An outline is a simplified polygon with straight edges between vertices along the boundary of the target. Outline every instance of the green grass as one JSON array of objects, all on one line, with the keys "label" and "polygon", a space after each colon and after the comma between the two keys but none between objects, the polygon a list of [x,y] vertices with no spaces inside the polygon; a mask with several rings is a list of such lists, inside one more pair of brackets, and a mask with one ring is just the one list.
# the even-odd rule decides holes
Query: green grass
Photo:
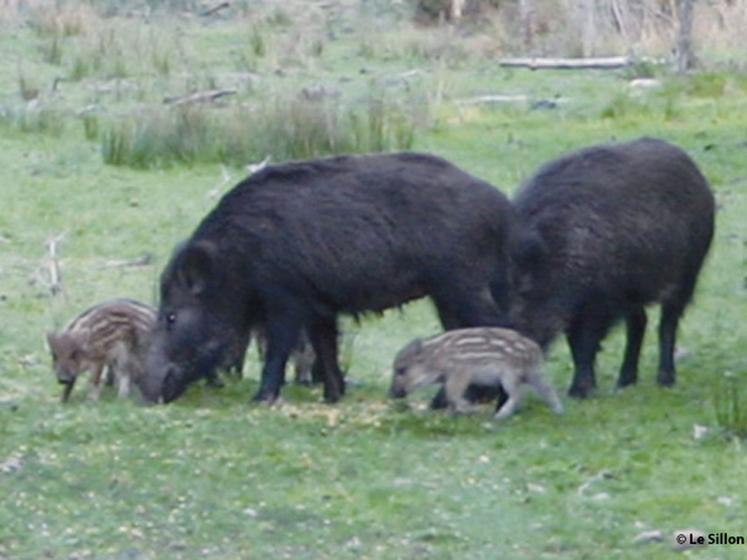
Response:
[{"label": "green grass", "polygon": [[[742,76],[716,73],[680,80],[657,68],[663,87],[657,91],[630,92],[627,72],[509,72],[476,55],[440,59],[395,48],[358,49],[361,35],[394,37],[396,26],[352,28],[358,13],[329,15],[334,34],[300,66],[279,61],[298,29],[294,11],[268,10],[262,32],[265,55],[257,56],[246,27],[233,19],[160,21],[159,56],[149,50],[156,42],[115,34],[132,48],[111,47],[105,60],[88,64],[84,27],[61,37],[59,66],[43,58],[52,35],[19,25],[0,37],[0,151],[0,316],[0,558],[231,558],[669,558],[670,542],[634,545],[633,538],[643,530],[693,528],[747,536],[746,456],[744,430],[747,330],[747,222],[747,93]],[[322,405],[320,391],[286,386],[285,405],[274,410],[247,404],[257,387],[259,364],[252,350],[245,379],[216,391],[197,385],[173,405],[148,408],[116,400],[110,390],[98,404],[87,401],[82,387],[62,407],[43,336],[95,302],[120,295],[154,302],[158,275],[175,244],[184,239],[227,189],[244,176],[243,159],[225,167],[213,160],[137,168],[104,164],[101,151],[112,121],[137,117],[140,108],[201,87],[243,85],[228,110],[258,101],[255,88],[295,94],[318,83],[339,89],[343,101],[365,103],[374,79],[399,106],[423,108],[412,148],[441,155],[509,193],[544,161],[581,146],[651,134],[685,147],[712,183],[719,203],[716,238],[693,303],[682,324],[679,344],[688,354],[679,362],[679,384],[669,391],[655,387],[657,313],[651,313],[638,386],[616,393],[613,389],[624,343],[621,331],[612,332],[599,358],[599,394],[585,403],[566,400],[567,414],[557,419],[537,399],[529,399],[525,411],[502,425],[492,421],[489,409],[461,419],[423,410],[430,394],[416,394],[406,406],[385,399],[393,354],[412,338],[438,332],[438,322],[426,301],[343,326],[356,334],[348,375],[358,382],[339,406]],[[60,246],[64,296],[49,296],[45,240],[66,231]],[[560,340],[550,353],[547,369],[554,384],[565,391],[573,374],[567,350]],[[531,103],[491,107],[455,103],[489,93],[527,94]],[[712,547],[691,557],[743,559],[744,547]],[[236,58],[253,50],[256,84],[247,88]],[[154,265],[134,268],[111,267],[111,261],[133,259],[154,254]],[[19,75],[42,93],[30,108],[19,92]],[[532,110],[531,101],[560,99],[556,110]],[[246,130],[246,136],[265,142],[272,131],[262,127]],[[318,22],[313,12],[303,22],[310,38]],[[361,129],[375,136],[381,125],[374,118]],[[73,70],[54,96],[49,84]],[[110,79],[120,59],[126,78]],[[708,428],[704,438],[693,437],[695,424]],[[75,71],[77,52],[87,68]],[[288,155],[273,147],[275,162]],[[106,25],[132,25],[113,17]]]}]

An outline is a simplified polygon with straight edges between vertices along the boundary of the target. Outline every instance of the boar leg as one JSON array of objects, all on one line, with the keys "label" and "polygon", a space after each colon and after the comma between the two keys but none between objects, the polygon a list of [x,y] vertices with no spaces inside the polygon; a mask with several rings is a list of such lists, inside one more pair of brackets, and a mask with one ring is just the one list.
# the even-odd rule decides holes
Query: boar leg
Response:
[{"label": "boar leg", "polygon": [[[439,303],[439,301],[434,298],[434,302],[442,327],[446,331],[456,329],[460,327],[458,319],[447,307],[444,303]],[[431,401],[430,406],[431,410],[438,410],[447,408],[449,403],[446,397],[445,387],[442,386]]]},{"label": "boar leg", "polygon": [[695,288],[699,271],[702,264],[702,256],[691,263],[675,293],[662,302],[659,329],[659,368],[657,379],[659,385],[664,386],[674,385],[676,378],[674,355],[678,322],[691,298]]},{"label": "boar leg", "polygon": [[617,384],[621,388],[636,383],[638,375],[638,365],[641,347],[645,332],[647,321],[646,313],[642,306],[637,306],[630,310],[626,319],[627,328],[626,347],[623,362]]},{"label": "boar leg", "polygon": [[118,398],[125,398],[129,396],[130,392],[130,384],[131,378],[129,372],[121,372],[119,377],[118,392]]},{"label": "boar leg", "polygon": [[596,355],[600,347],[600,343],[609,328],[609,323],[608,315],[601,310],[580,312],[572,323],[568,331],[567,336],[574,364],[575,370],[573,381],[569,391],[570,396],[576,398],[585,398],[589,396],[596,386],[596,381],[594,367]]},{"label": "boar leg", "polygon": [[516,411],[519,405],[519,398],[516,396],[511,396],[510,393],[507,400],[500,408],[495,414],[494,417],[497,420],[502,420],[507,418],[513,415]]},{"label": "boar leg", "polygon": [[251,330],[247,329],[236,336],[230,346],[228,359],[225,368],[227,372],[233,374],[238,379],[243,378],[243,371],[245,356],[251,337]]},{"label": "boar leg", "polygon": [[318,362],[307,335],[303,332],[297,347],[293,352],[292,357],[295,373],[295,382],[300,385],[311,386],[314,381],[314,367],[317,363],[317,368],[316,377],[319,382],[322,378],[321,366]]},{"label": "boar leg", "polygon": [[659,328],[659,349],[660,353],[659,368],[657,379],[659,385],[664,386],[671,386],[675,384],[676,378],[674,359],[674,354],[676,339],[676,335],[679,319],[684,309],[684,305],[679,304],[663,303]]},{"label": "boar leg", "polygon": [[62,397],[62,402],[67,402],[72,391],[74,387],[77,377],[73,376],[70,381],[65,384]]},{"label": "boar leg", "polygon": [[307,330],[308,335],[320,366],[323,375],[324,389],[324,398],[326,402],[331,403],[337,402],[345,392],[345,382],[338,361],[338,331],[335,318],[328,318],[316,317]]},{"label": "boar leg", "polygon": [[528,383],[539,397],[543,399],[556,414],[563,414],[564,408],[554,388],[546,381],[543,373],[539,368],[535,368],[528,373],[526,377]]},{"label": "boar leg", "polygon": [[278,398],[284,381],[285,368],[290,354],[295,347],[302,327],[302,323],[297,313],[274,313],[268,315],[265,334],[266,338],[266,348],[264,365],[262,371],[260,388],[254,398],[255,401],[272,403]]},{"label": "boar leg", "polygon": [[101,389],[101,382],[102,374],[104,367],[103,363],[95,364],[92,374],[90,385],[90,391],[89,396],[91,400],[98,401],[100,397]]},{"label": "boar leg", "polygon": [[501,320],[499,311],[487,287],[473,286],[466,284],[448,285],[437,293],[433,293],[433,300],[436,306],[439,317],[445,330],[460,328],[484,326],[506,326]]},{"label": "boar leg", "polygon": [[515,375],[504,375],[501,380],[501,384],[508,395],[508,398],[504,404],[499,406],[494,416],[495,420],[503,420],[514,414],[521,404],[522,398],[522,394]]},{"label": "boar leg", "polygon": [[469,385],[470,378],[462,372],[458,373],[452,371],[451,375],[448,375],[443,388],[445,392],[449,408],[453,414],[467,414],[473,412],[476,408],[470,401],[465,398],[465,394]]}]

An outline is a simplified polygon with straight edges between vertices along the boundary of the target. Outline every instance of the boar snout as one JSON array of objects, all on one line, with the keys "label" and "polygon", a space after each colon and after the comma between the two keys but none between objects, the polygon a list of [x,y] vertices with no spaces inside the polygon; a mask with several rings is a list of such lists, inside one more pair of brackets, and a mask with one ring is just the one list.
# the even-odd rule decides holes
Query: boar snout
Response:
[{"label": "boar snout", "polygon": [[172,366],[167,371],[163,381],[160,397],[161,397],[163,403],[168,403],[176,399],[184,393],[186,389],[186,385],[183,381],[177,368]]},{"label": "boar snout", "polygon": [[64,385],[68,385],[73,383],[75,379],[73,375],[66,372],[64,373],[58,373],[57,375],[57,379],[58,383]]},{"label": "boar snout", "polygon": [[392,385],[389,392],[389,397],[395,399],[401,399],[406,397],[407,393],[404,388],[397,385]]},{"label": "boar snout", "polygon": [[76,378],[72,377],[67,383],[63,381],[58,378],[59,383],[65,386],[61,400],[63,402],[67,402],[75,384]]},{"label": "boar snout", "polygon": [[137,382],[143,401],[150,404],[158,403],[162,399],[163,382],[165,375],[166,368],[162,367],[153,367],[156,365],[150,360],[146,362],[145,373]]}]

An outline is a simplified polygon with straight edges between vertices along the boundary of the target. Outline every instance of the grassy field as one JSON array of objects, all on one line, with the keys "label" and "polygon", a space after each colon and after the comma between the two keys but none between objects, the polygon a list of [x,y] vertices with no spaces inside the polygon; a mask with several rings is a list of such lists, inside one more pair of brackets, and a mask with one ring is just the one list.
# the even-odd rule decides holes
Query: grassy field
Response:
[{"label": "grassy field", "polygon": [[[747,452],[745,446],[747,402],[727,420],[731,384],[747,389],[747,113],[747,76],[717,71],[679,79],[655,68],[661,88],[635,90],[629,81],[647,69],[579,73],[506,71],[489,58],[458,50],[459,41],[442,30],[403,29],[341,2],[345,9],[313,12],[309,17],[268,7],[246,19],[159,14],[115,16],[24,13],[0,21],[0,366],[0,559],[77,558],[133,559],[168,558],[665,558],[672,555],[672,533],[686,527],[747,537]],[[543,161],[591,143],[653,135],[685,147],[711,181],[719,203],[715,243],[680,334],[679,384],[669,391],[655,387],[656,320],[650,321],[638,385],[623,392],[612,391],[624,344],[619,330],[607,339],[599,360],[600,389],[586,403],[564,399],[568,413],[557,419],[536,398],[507,423],[493,423],[489,410],[459,419],[424,410],[429,394],[416,395],[406,406],[385,399],[393,354],[411,338],[438,332],[437,319],[425,301],[345,327],[353,341],[348,375],[357,382],[342,403],[322,405],[320,391],[287,386],[281,408],[249,406],[260,368],[252,350],[244,380],[218,390],[197,386],[172,405],[146,408],[106,393],[101,403],[89,402],[80,388],[63,407],[43,336],[95,302],[119,296],[154,302],[158,275],[175,244],[188,235],[224,191],[246,174],[242,166],[263,159],[266,146],[296,148],[275,128],[273,143],[254,143],[226,160],[197,142],[193,157],[131,160],[129,165],[106,165],[107,134],[151,115],[171,118],[161,99],[207,89],[233,88],[239,91],[221,106],[198,109],[217,119],[244,105],[253,116],[275,95],[297,96],[320,85],[330,93],[333,106],[359,111],[370,136],[351,146],[365,149],[377,138],[395,149],[400,125],[413,149],[441,155],[509,193]],[[573,373],[566,348],[560,340],[549,355],[548,372],[555,385],[565,391]],[[46,241],[60,234],[63,294],[50,295]],[[373,84],[394,117],[377,137],[369,95]],[[714,546],[682,553],[697,558],[745,558],[746,546]],[[496,104],[473,103],[475,97],[495,94],[526,95],[527,101]],[[664,542],[633,544],[637,534],[659,529]],[[131,268],[117,264],[151,254],[153,264]],[[270,130],[251,128],[227,133],[260,138]]]}]

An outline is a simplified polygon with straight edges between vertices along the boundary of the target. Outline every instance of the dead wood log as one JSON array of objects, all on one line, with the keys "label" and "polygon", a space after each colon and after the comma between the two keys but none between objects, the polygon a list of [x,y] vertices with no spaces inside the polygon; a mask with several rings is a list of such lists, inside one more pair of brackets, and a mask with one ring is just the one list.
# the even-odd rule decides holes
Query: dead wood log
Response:
[{"label": "dead wood log", "polygon": [[141,267],[151,265],[153,262],[153,254],[146,254],[142,256],[134,259],[126,260],[107,260],[100,268],[122,268]]},{"label": "dead wood log", "polygon": [[173,96],[164,98],[163,102],[170,105],[177,106],[186,104],[197,103],[211,102],[223,97],[237,94],[237,89],[217,89],[215,90],[205,90],[182,96]]},{"label": "dead wood log", "polygon": [[456,100],[456,105],[472,105],[489,104],[512,103],[526,103],[528,100],[528,96],[523,94],[516,94],[512,95],[508,94],[490,94],[488,95],[483,95],[475,97]]},{"label": "dead wood log", "polygon": [[631,58],[626,56],[619,56],[615,57],[577,58],[512,58],[500,59],[498,62],[501,67],[523,67],[533,69],[569,69],[573,70],[590,69],[615,69],[629,66],[633,62]]}]

